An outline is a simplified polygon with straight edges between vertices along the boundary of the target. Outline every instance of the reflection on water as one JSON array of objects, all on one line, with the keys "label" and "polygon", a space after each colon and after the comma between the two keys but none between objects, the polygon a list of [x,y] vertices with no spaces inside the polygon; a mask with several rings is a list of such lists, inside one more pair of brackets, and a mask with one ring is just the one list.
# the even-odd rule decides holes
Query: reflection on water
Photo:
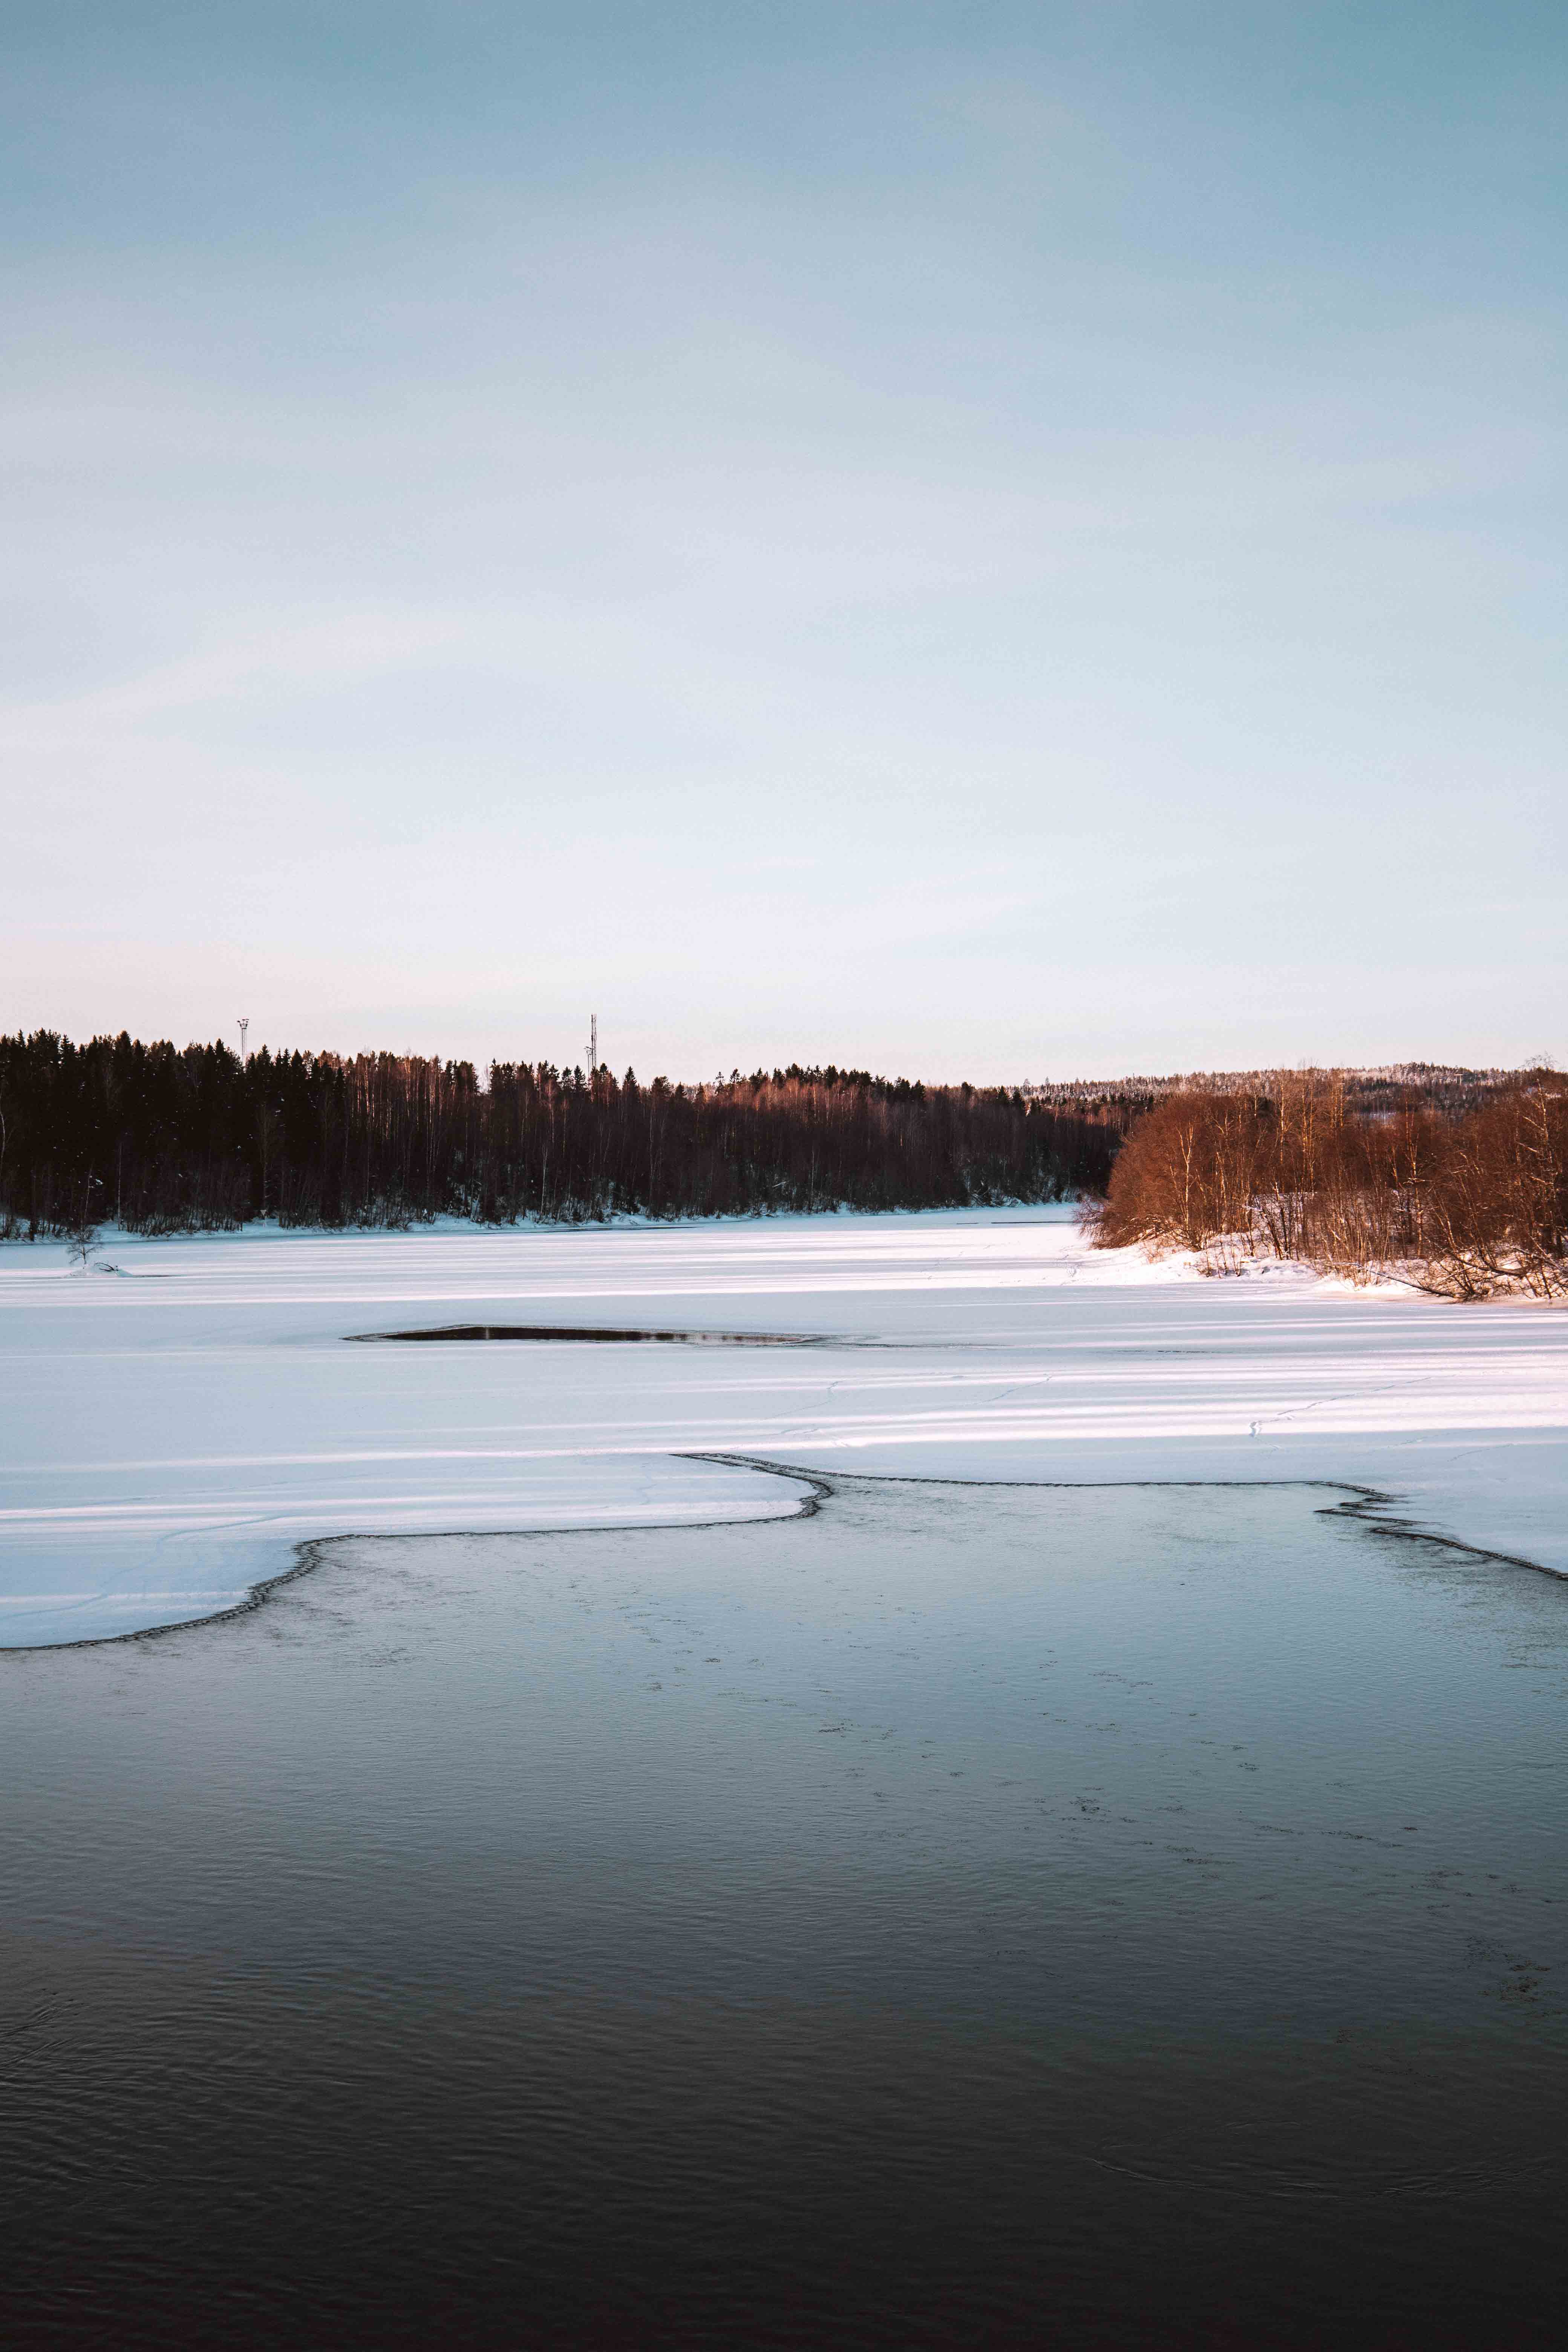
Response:
[{"label": "reflection on water", "polygon": [[1568,1586],[1430,1546],[1377,1539],[1301,1489],[993,1489],[841,1480],[816,1518],[698,1530],[343,1542],[250,1618],[98,1650],[0,1659],[0,2131],[8,2243],[0,2294],[11,2341],[342,2344],[1544,2344],[1556,2332],[1568,2060],[1563,1736]]}]

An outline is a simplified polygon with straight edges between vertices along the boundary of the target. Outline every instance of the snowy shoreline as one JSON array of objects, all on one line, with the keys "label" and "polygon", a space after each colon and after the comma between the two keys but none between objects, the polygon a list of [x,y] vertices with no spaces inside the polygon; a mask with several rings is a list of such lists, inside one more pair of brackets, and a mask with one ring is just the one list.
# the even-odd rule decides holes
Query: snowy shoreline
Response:
[{"label": "snowy shoreline", "polygon": [[[265,1231],[111,1243],[118,1276],[72,1273],[65,1245],[36,1243],[0,1255],[0,1345],[7,1402],[0,1444],[0,1645],[18,1649],[109,1638],[234,1612],[337,1536],[704,1524],[784,1516],[801,1507],[778,1481],[818,1472],[1031,1484],[1304,1484],[1363,1497],[1357,1514],[1387,1529],[1438,1535],[1474,1550],[1568,1574],[1568,1318],[1521,1314],[1517,1303],[1450,1305],[1394,1288],[1365,1290],[1278,1265],[1234,1280],[1202,1279],[1190,1262],[1090,1250],[1065,1205],[887,1214],[322,1234]],[[458,1323],[820,1335],[812,1349],[343,1344],[394,1319],[404,1329]]]}]

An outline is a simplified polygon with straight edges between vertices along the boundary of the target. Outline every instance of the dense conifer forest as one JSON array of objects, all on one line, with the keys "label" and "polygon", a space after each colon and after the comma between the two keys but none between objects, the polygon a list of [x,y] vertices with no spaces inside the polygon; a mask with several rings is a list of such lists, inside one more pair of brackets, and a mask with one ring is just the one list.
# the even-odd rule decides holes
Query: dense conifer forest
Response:
[{"label": "dense conifer forest", "polygon": [[529,1216],[573,1223],[631,1212],[660,1217],[854,1207],[871,1210],[1051,1200],[1105,1189],[1115,1149],[1135,1114],[1125,1108],[1033,1104],[1016,1089],[926,1086],[831,1067],[775,1070],[696,1086],[522,1063],[490,1066],[385,1055],[235,1053],[225,1045],[141,1044],[123,1034],[79,1045],[46,1031],[0,1038],[0,1234],[54,1235],[111,1222],[142,1234],[233,1228],[259,1216],[294,1226],[398,1226],[449,1213],[498,1223]]}]

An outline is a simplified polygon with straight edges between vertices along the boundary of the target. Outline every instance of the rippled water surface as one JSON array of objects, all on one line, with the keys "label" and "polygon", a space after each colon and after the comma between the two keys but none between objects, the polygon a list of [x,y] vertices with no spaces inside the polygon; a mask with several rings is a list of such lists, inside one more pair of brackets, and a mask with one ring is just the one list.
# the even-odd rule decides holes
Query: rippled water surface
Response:
[{"label": "rippled water surface", "polygon": [[5,2243],[0,2301],[8,2342],[340,2345],[1547,2344],[1562,2313],[1568,2063],[1564,1718],[1568,1587],[1531,1572],[1372,1533],[1305,1489],[1000,1489],[838,1479],[816,1517],[730,1528],[342,1542],[251,1616],[143,1642],[0,1657],[0,2135]]}]

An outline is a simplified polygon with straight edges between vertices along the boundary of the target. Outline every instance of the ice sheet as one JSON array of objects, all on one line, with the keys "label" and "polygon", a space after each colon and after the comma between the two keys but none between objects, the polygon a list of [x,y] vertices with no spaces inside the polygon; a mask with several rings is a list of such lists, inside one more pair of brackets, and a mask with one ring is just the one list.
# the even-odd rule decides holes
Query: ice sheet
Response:
[{"label": "ice sheet", "polygon": [[[1317,1479],[1376,1489],[1401,1520],[1568,1573],[1568,1314],[1511,1303],[1458,1307],[1402,1292],[1358,1292],[1288,1267],[1206,1280],[1186,1261],[1089,1250],[1065,1209],[593,1228],[202,1237],[107,1243],[114,1271],[75,1272],[57,1244],[0,1247],[0,1643],[28,1645],[132,1631],[211,1613],[290,1566],[301,1541],[337,1534],[681,1522],[770,1516],[796,1508],[804,1490],[750,1466],[687,1458],[699,1454],[906,1475],[1054,1481]],[[820,1333],[835,1344],[808,1349],[456,1343],[349,1346],[351,1334],[459,1321]]]}]

